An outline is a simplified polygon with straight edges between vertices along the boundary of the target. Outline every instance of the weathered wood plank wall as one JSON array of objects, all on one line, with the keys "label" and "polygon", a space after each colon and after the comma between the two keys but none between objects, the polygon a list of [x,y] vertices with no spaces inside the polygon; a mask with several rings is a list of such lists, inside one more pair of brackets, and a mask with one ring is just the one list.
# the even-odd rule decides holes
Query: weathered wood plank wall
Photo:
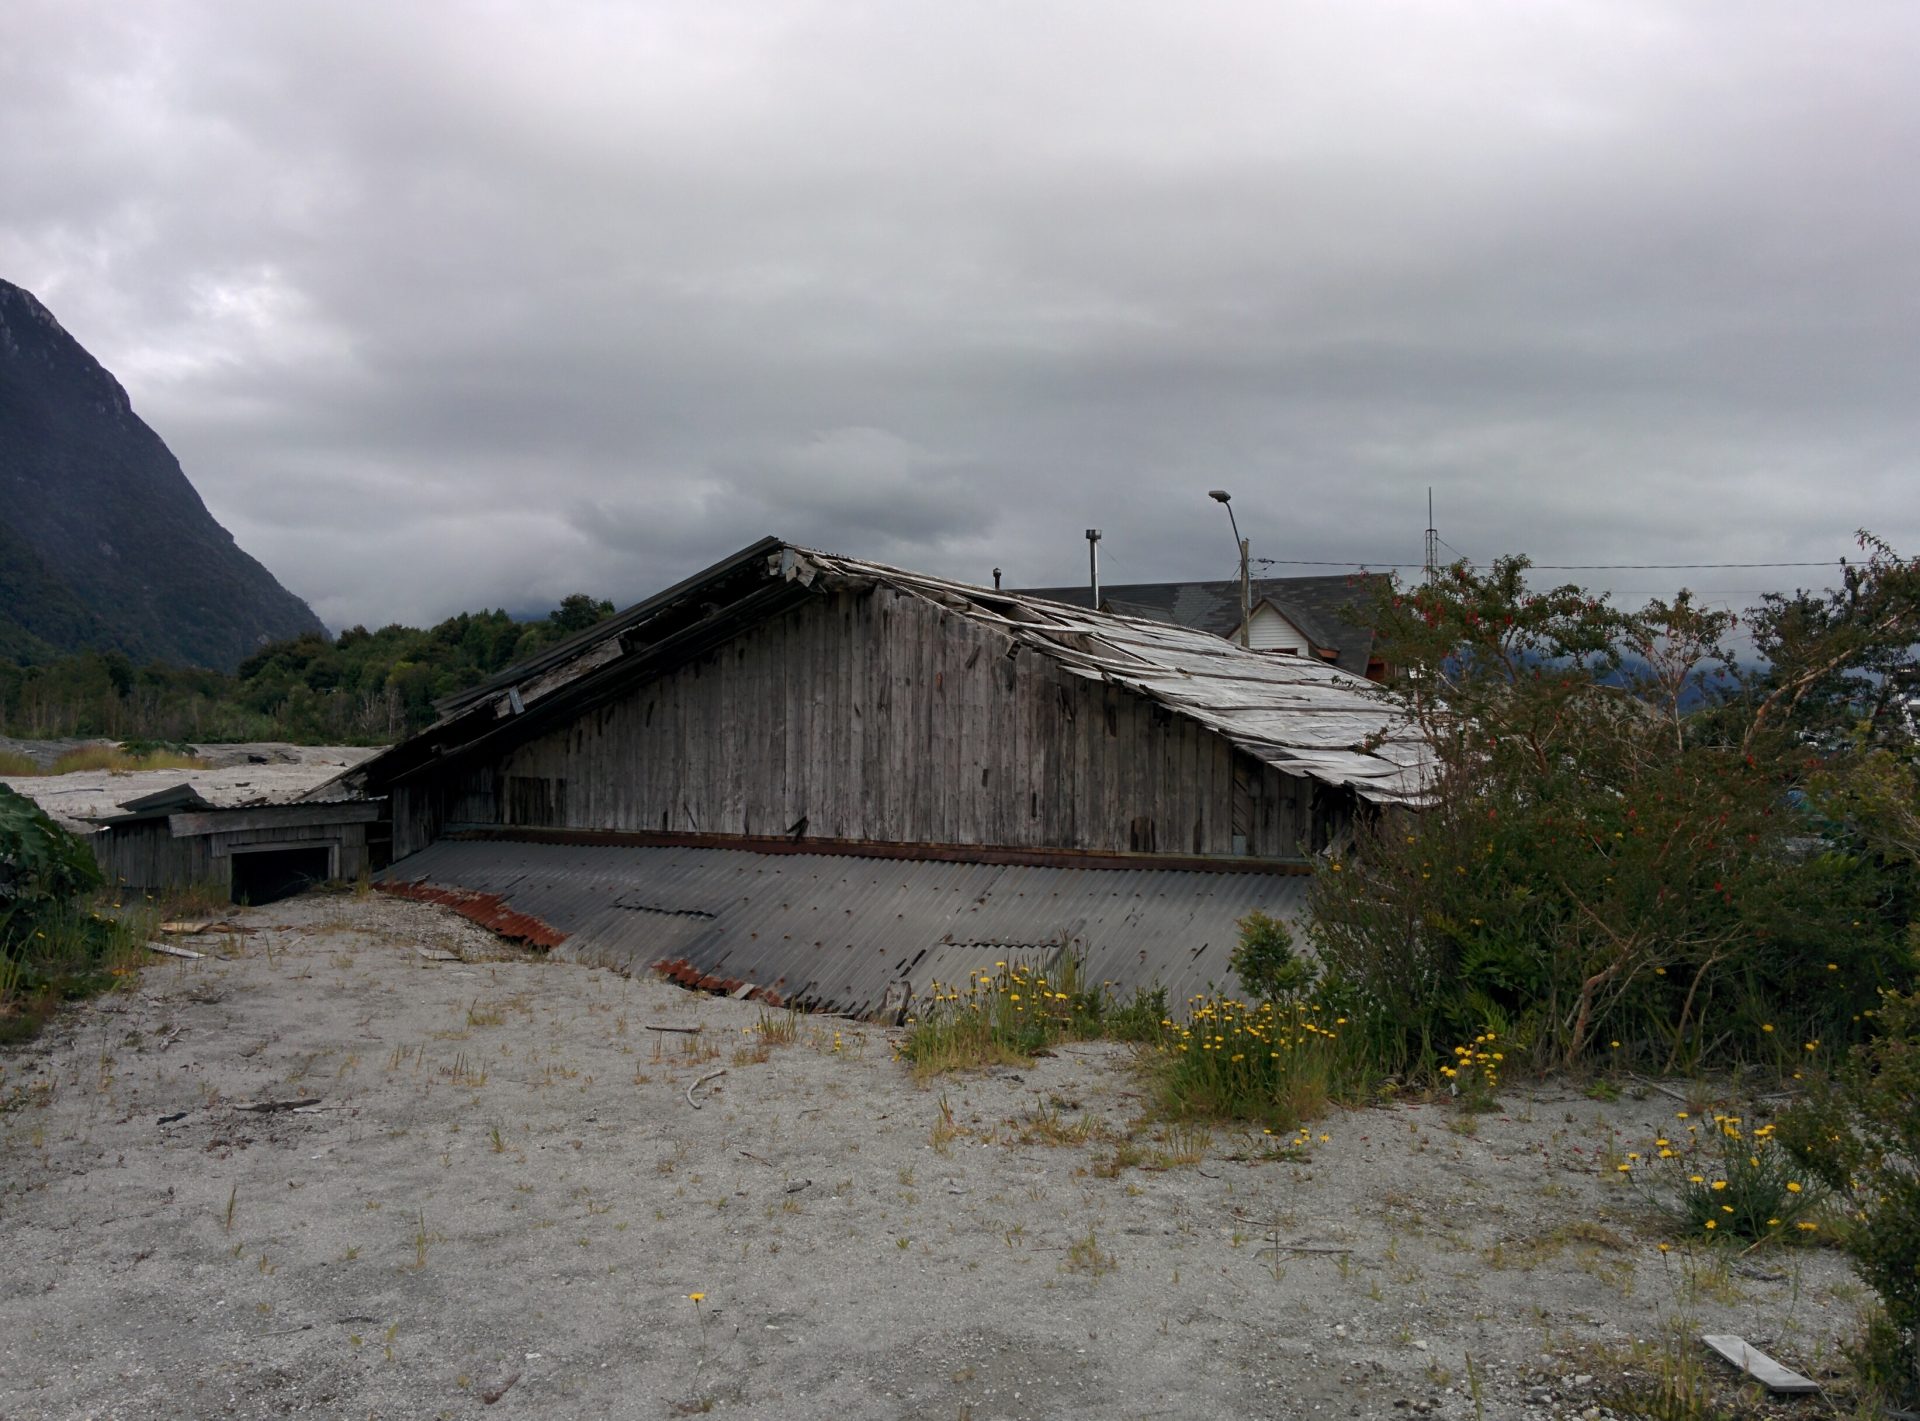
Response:
[{"label": "weathered wood plank wall", "polygon": [[108,883],[132,891],[146,893],[199,884],[213,885],[224,891],[232,887],[231,854],[253,848],[339,847],[337,877],[352,881],[371,868],[367,823],[341,823],[323,827],[295,826],[173,837],[165,818],[106,828],[95,833],[89,840]]},{"label": "weathered wood plank wall", "polygon": [[395,856],[425,845],[444,824],[521,824],[589,829],[795,835],[834,839],[1288,857],[1321,846],[1348,814],[1343,795],[1315,797],[1311,780],[1284,775],[1235,751],[1226,740],[1127,691],[1072,675],[986,626],[908,594],[884,588],[827,593],[616,699],[495,757],[393,794]]}]

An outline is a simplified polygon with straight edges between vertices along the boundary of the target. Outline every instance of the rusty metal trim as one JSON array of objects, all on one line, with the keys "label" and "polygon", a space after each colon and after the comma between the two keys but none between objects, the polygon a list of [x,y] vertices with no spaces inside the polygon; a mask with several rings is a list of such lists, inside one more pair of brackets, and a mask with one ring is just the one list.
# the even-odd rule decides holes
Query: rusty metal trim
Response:
[{"label": "rusty metal trim", "polygon": [[558,947],[568,936],[536,918],[513,910],[499,895],[437,885],[426,882],[382,881],[374,885],[378,890],[395,896],[444,906],[503,937],[548,949]]}]

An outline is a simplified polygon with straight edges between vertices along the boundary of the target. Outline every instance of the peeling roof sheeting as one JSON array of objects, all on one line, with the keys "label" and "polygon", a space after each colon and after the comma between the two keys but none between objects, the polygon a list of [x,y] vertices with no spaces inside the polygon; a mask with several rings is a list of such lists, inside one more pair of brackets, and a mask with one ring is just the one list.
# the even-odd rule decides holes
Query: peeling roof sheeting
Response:
[{"label": "peeling roof sheeting", "polygon": [[1128,999],[1137,987],[1164,986],[1174,1007],[1213,984],[1228,985],[1237,920],[1256,908],[1287,919],[1299,916],[1309,881],[1305,876],[984,865],[676,847],[594,846],[447,838],[379,875],[385,885],[427,885],[442,902],[462,892],[534,919],[563,937],[560,955],[632,971],[661,967],[708,987],[756,989],[757,996],[864,1016],[900,1011],[937,981],[965,983],[971,971],[1016,958],[1032,963],[1052,958],[1063,940],[1084,957],[1086,976]]},{"label": "peeling roof sheeting", "polygon": [[475,689],[443,703],[440,722],[315,790],[315,798],[342,785],[365,787],[415,773],[484,739],[512,733],[717,644],[818,590],[880,586],[935,602],[949,612],[988,625],[1081,676],[1125,687],[1213,730],[1250,755],[1284,772],[1347,787],[1377,803],[1416,803],[1426,791],[1430,758],[1414,730],[1380,686],[1312,658],[1264,656],[1198,630],[1157,620],[1104,613],[1022,594],[995,591],[765,539],[707,570]]},{"label": "peeling roof sheeting", "polygon": [[784,576],[812,574],[853,582],[874,580],[931,598],[961,613],[990,623],[1081,675],[1125,686],[1211,728],[1246,752],[1282,771],[1345,786],[1378,803],[1405,803],[1419,801],[1426,789],[1431,755],[1383,688],[1356,675],[1308,658],[1265,656],[1200,631],[1155,620],[1096,612],[1019,594],[1005,594],[828,555],[789,549],[783,561]]}]

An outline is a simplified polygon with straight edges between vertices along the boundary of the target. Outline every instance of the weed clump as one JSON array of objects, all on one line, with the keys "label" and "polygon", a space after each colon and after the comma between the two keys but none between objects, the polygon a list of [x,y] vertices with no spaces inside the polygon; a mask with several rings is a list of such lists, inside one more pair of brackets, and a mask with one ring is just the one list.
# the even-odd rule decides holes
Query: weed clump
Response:
[{"label": "weed clump", "polygon": [[[1067,956],[1056,980],[1038,969],[1002,960],[989,971],[975,971],[964,990],[953,984],[931,983],[923,1014],[913,1021],[899,1052],[920,1077],[979,1066],[1026,1064],[1038,1053],[1061,1041],[1093,1039],[1105,1035],[1111,1002],[1106,989],[1085,986],[1077,959]],[[1144,1036],[1144,1018],[1155,998],[1149,993],[1121,1011],[1127,1030]]]},{"label": "weed clump", "polygon": [[1262,1121],[1275,1129],[1290,1129],[1323,1111],[1330,1097],[1344,1091],[1354,1075],[1354,1053],[1342,1042],[1347,1020],[1319,1002],[1249,1003],[1236,997],[1212,994],[1194,997],[1188,1025],[1174,1029],[1172,1040],[1163,1048],[1161,1086],[1163,1106],[1174,1115],[1199,1115]]},{"label": "weed clump", "polygon": [[1632,1152],[1614,1168],[1675,1223],[1684,1236],[1716,1242],[1786,1240],[1817,1233],[1819,1227],[1810,1216],[1827,1192],[1778,1141],[1778,1125],[1750,1126],[1743,1116],[1715,1113],[1709,1122],[1697,1122],[1681,1111],[1672,1133],[1655,1138],[1650,1152]]}]

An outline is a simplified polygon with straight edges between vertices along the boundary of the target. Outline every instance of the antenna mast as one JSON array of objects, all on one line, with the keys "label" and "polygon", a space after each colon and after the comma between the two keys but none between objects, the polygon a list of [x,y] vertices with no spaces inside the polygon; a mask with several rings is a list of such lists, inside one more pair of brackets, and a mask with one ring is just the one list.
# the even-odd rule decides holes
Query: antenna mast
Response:
[{"label": "antenna mast", "polygon": [[1424,569],[1426,585],[1432,585],[1436,579],[1438,571],[1438,536],[1434,523],[1432,486],[1428,490],[1428,525],[1425,532]]}]

